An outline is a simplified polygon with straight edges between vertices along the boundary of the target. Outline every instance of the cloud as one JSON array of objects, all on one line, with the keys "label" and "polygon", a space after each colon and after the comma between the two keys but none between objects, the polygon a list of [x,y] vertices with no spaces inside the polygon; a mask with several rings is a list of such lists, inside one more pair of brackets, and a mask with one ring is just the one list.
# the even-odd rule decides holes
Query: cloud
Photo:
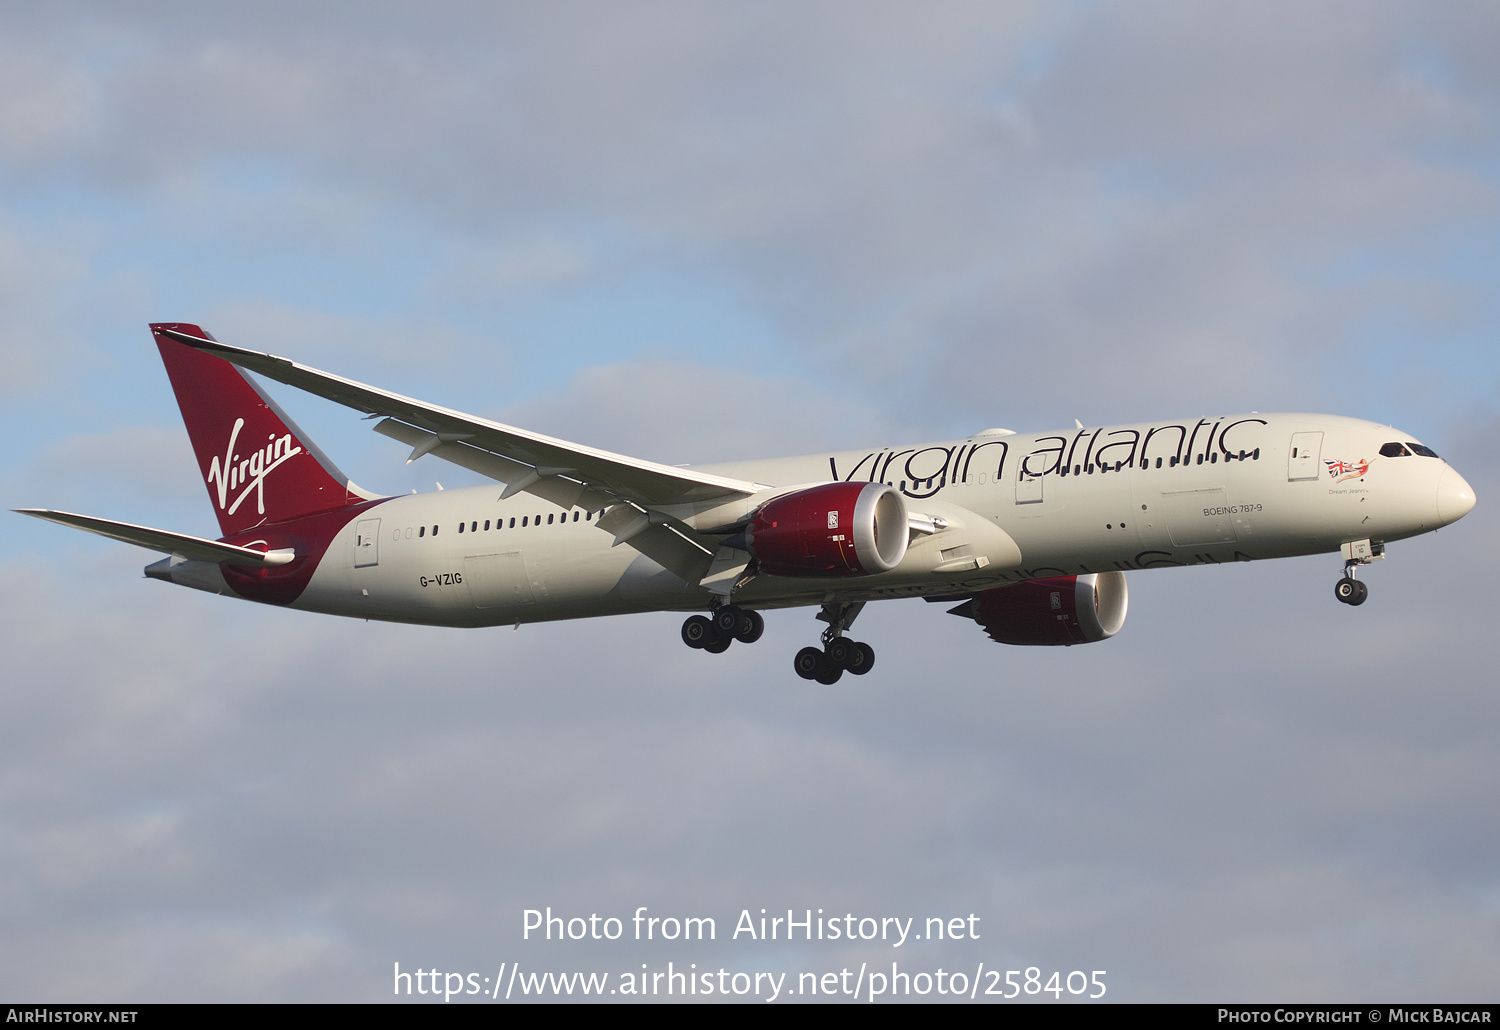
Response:
[{"label": "cloud", "polygon": [[451,269],[436,277],[429,288],[438,299],[459,299],[472,304],[520,289],[569,284],[578,281],[590,270],[589,255],[580,247],[557,237],[539,237],[529,240],[510,242],[501,246],[464,248],[465,252],[457,256]]},{"label": "cloud", "polygon": [[[694,364],[648,360],[584,369],[555,394],[538,396],[495,413],[499,421],[666,463],[705,463],[814,452],[829,446],[858,446],[876,437],[894,439],[901,432],[900,415],[790,377],[763,376],[740,369],[705,368]],[[749,354],[743,364],[755,364]]]},{"label": "cloud", "polygon": [[222,340],[253,349],[271,352],[351,377],[370,376],[375,369],[387,376],[406,375],[434,364],[449,363],[478,351],[486,351],[487,360],[503,364],[508,353],[492,339],[476,339],[474,335],[449,325],[437,325],[401,318],[337,315],[322,310],[297,307],[262,298],[246,298],[217,307],[203,315],[204,328]]},{"label": "cloud", "polygon": [[[133,495],[135,500],[171,498],[176,503],[201,500],[201,489],[195,482],[195,464],[188,438],[180,428],[135,426],[118,428],[106,433],[82,434],[67,437],[38,455],[29,473],[26,489],[51,497],[64,496],[73,491],[105,489],[115,494]],[[48,502],[55,506],[63,501]]]},{"label": "cloud", "polygon": [[66,314],[68,300],[74,296],[86,272],[77,255],[0,223],[0,366],[5,372],[0,378],[0,394],[14,398],[43,381],[78,352],[70,336],[77,322]]},{"label": "cloud", "polygon": [[[1107,968],[1121,997],[1322,997],[1332,990],[1473,998],[1486,979],[1494,917],[1475,906],[1495,885],[1481,857],[1493,850],[1495,769],[1484,735],[1495,702],[1471,670],[1483,664],[1482,585],[1497,556],[1450,532],[1394,547],[1361,611],[1334,608],[1327,560],[1137,574],[1127,631],[1107,644],[1065,651],[1002,648],[932,604],[872,605],[856,629],[880,649],[878,677],[813,692],[787,669],[788,655],[818,629],[805,610],[771,614],[766,640],[716,657],[680,647],[672,615],[464,632],[338,620],[230,602],[133,578],[134,552],[85,568],[12,565],[4,575],[13,689],[4,700],[5,766],[0,782],[11,871],[4,969],[55,994],[82,988],[64,949],[97,962],[122,994],[145,999],[383,997],[390,962],[488,969],[497,950],[540,965],[551,955],[515,941],[522,908],[627,914],[635,909],[712,914],[727,926],[745,906],[984,915],[986,961]],[[694,953],[701,962],[775,961],[796,969],[871,957],[870,949],[754,950],[740,940]],[[682,954],[659,947],[569,949],[568,960],[611,970]],[[1440,614],[1423,602],[1425,584],[1461,562],[1475,573]],[[956,944],[913,948],[901,962],[971,960]],[[158,960],[107,960],[127,940]]]},{"label": "cloud", "polygon": [[[1333,368],[1366,331],[1358,315],[1387,297],[1388,279],[1349,271],[1420,230],[1461,235],[1495,218],[1493,178],[1468,161],[1493,156],[1493,84],[1466,49],[1459,16],[1419,16],[1410,8],[1236,6],[1208,14],[1164,3],[1062,15],[1027,5],[868,10],[854,33],[837,4],[716,13],[672,3],[534,13],[454,4],[441,24],[417,24],[397,10],[362,10],[354,27],[334,7],[286,32],[290,10],[252,19],[197,13],[167,26],[154,11],[110,18],[133,45],[102,74],[89,130],[58,163],[117,188],[222,196],[256,223],[282,221],[242,183],[220,181],[226,165],[275,169],[299,182],[299,220],[364,225],[382,203],[429,220],[456,242],[449,270],[427,275],[435,298],[492,304],[495,295],[584,281],[601,271],[559,224],[629,240],[617,261],[659,262],[664,248],[706,264],[762,312],[817,374],[847,376],[873,394],[960,406],[971,419],[1015,411],[1037,428],[1068,404],[1133,419],[1172,403],[1187,385],[1213,408],[1326,406],[1333,396],[1319,377],[1287,385],[1287,361],[1310,353]],[[62,37],[31,26],[45,52]],[[218,228],[237,239],[255,235],[248,224]]]},{"label": "cloud", "polygon": [[23,47],[5,46],[0,52],[0,152],[12,167],[35,167],[59,156],[78,145],[89,120],[94,99],[89,78],[77,67],[57,64]]}]

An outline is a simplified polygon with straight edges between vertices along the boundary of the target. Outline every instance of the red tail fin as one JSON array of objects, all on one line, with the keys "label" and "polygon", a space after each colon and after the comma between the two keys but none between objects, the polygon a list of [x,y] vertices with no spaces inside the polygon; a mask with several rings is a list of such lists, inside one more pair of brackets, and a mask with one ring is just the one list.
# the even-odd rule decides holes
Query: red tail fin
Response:
[{"label": "red tail fin", "polygon": [[203,338],[212,339],[195,325],[171,323],[151,325],[223,533],[226,537],[260,525],[336,509],[361,500],[363,496],[258,386],[241,370],[229,362],[187,346],[155,331],[162,326]]}]

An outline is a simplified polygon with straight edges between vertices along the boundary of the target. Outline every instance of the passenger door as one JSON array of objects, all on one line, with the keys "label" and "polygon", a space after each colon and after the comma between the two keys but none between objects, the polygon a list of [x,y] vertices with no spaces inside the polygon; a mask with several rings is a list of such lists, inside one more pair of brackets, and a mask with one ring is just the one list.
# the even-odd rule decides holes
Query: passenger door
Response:
[{"label": "passenger door", "polygon": [[1324,433],[1320,432],[1304,432],[1292,434],[1288,460],[1288,481],[1310,481],[1319,479],[1321,447]]}]

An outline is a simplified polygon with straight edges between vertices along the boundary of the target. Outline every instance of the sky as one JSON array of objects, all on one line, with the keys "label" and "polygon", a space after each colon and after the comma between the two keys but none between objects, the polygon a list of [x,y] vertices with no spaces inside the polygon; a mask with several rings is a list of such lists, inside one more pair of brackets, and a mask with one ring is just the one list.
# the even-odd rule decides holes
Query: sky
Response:
[{"label": "sky", "polygon": [[[853,632],[880,655],[871,675],[825,688],[794,677],[790,657],[820,630],[810,610],[771,612],[763,640],[716,656],[683,648],[670,613],[484,631],[388,626],[250,605],[143,579],[150,553],[11,514],[0,543],[0,998],[15,1001],[384,1001],[397,967],[471,974],[665,971],[801,973],[962,970],[984,1001],[990,970],[1103,971],[1109,1001],[1495,1001],[1500,977],[1500,704],[1493,680],[1500,415],[1500,9],[1482,2],[789,3],[6,3],[0,11],[0,501],[217,535],[147,322],[196,321],[222,340],[581,443],[678,464],[960,437],[993,425],[1024,431],[1247,410],[1332,412],[1393,424],[1441,452],[1475,486],[1479,507],[1454,527],[1391,547],[1358,610],[1334,602],[1338,556],[1132,574],[1129,622],[1113,640],[1070,649],[1006,647],[920,600],[869,605]],[[416,461],[349,411],[276,385],[270,391],[354,480],[384,494],[480,481],[432,456]],[[764,941],[730,933],[761,910],[879,919],[977,918],[959,940]],[[623,919],[619,941],[524,938],[527,910]],[[714,942],[634,941],[631,915],[715,918]]]}]

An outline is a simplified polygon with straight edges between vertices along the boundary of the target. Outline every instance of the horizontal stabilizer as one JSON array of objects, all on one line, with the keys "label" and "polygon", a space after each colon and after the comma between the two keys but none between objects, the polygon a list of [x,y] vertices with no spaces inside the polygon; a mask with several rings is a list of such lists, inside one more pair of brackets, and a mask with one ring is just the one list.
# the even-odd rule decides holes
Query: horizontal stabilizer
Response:
[{"label": "horizontal stabilizer", "polygon": [[251,568],[286,565],[295,558],[295,553],[289,549],[261,551],[191,536],[88,516],[42,509],[14,509],[18,512],[62,525],[84,530],[113,539],[188,559]]}]

